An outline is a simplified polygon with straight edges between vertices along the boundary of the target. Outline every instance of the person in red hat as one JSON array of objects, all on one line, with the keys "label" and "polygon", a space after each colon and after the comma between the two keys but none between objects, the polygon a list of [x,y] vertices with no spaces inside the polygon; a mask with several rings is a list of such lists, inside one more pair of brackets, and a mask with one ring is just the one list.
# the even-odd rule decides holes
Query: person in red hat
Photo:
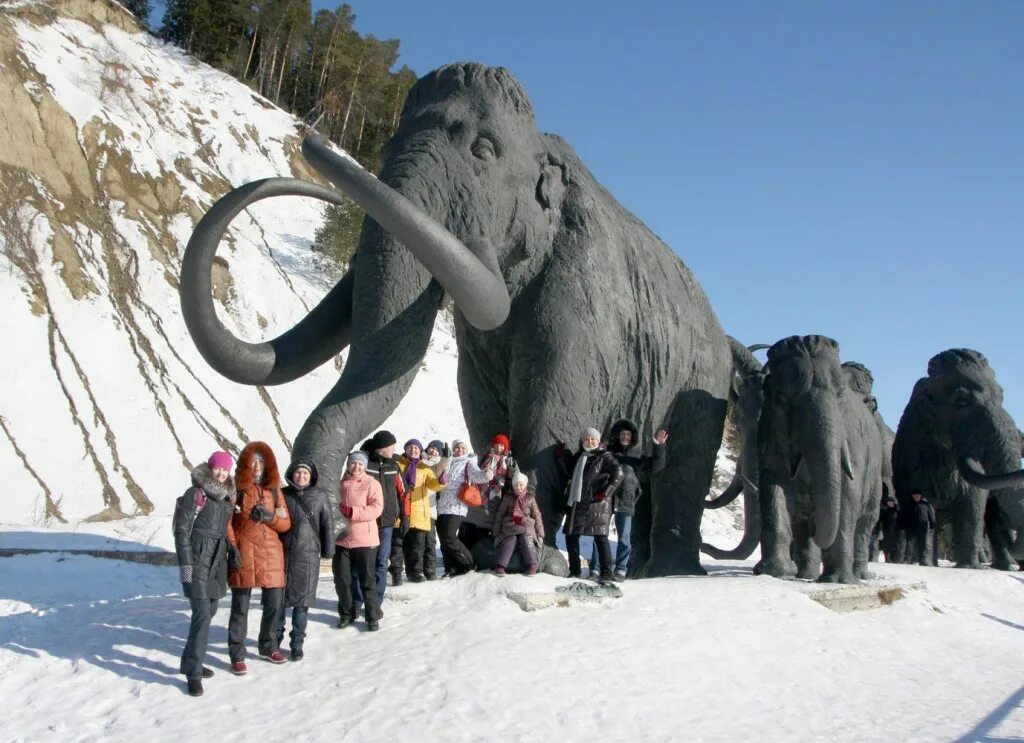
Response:
[{"label": "person in red hat", "polygon": [[213,671],[204,665],[211,622],[219,602],[227,593],[228,555],[234,548],[235,537],[232,526],[235,488],[231,473],[233,462],[231,455],[224,451],[216,451],[204,462],[191,471],[192,486],[177,500],[172,523],[177,560],[184,594],[189,600],[192,612],[187,641],[181,657],[179,671],[186,676],[188,692],[191,696],[201,696],[203,692],[202,680],[213,677]]},{"label": "person in red hat", "polygon": [[498,433],[492,438],[489,452],[480,464],[488,480],[480,487],[484,505],[477,507],[470,507],[459,531],[459,539],[470,551],[479,540],[492,538],[491,529],[497,507],[505,490],[511,488],[512,477],[519,472],[518,465],[512,455],[510,441],[506,434]]}]

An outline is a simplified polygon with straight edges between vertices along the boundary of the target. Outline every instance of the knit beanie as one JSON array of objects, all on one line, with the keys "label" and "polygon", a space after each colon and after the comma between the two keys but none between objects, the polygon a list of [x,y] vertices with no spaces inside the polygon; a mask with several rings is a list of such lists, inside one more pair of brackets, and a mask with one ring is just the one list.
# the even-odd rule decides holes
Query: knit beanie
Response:
[{"label": "knit beanie", "polygon": [[504,433],[499,433],[492,438],[491,443],[492,446],[499,444],[503,445],[506,451],[510,451],[510,442],[508,437]]},{"label": "knit beanie", "polygon": [[311,475],[314,470],[313,466],[309,463],[302,460],[298,460],[292,464],[289,468],[289,472],[294,473],[297,469],[302,468],[306,469]]},{"label": "knit beanie", "polygon": [[439,454],[443,452],[445,445],[442,441],[438,440],[433,440],[428,443],[426,449],[435,448]]},{"label": "knit beanie", "polygon": [[380,430],[374,434],[371,440],[373,449],[383,449],[388,447],[397,443],[395,436],[390,432],[386,430]]},{"label": "knit beanie", "polygon": [[599,431],[596,428],[591,427],[584,429],[581,438],[593,437],[600,440],[601,436]]},{"label": "knit beanie", "polygon": [[230,470],[233,465],[233,460],[230,454],[225,451],[215,451],[208,459],[207,464],[211,470],[218,468],[226,470]]},{"label": "knit beanie", "polygon": [[512,479],[513,488],[521,483],[528,486],[529,482],[529,479],[527,475],[521,472],[517,472]]},{"label": "knit beanie", "polygon": [[454,439],[451,446],[453,450],[461,445],[465,446],[469,449],[471,449],[469,443],[460,439]]},{"label": "knit beanie", "polygon": [[419,448],[422,453],[423,447],[421,442],[417,439],[411,439],[405,443],[402,450],[408,449],[409,445],[413,445]]},{"label": "knit beanie", "polygon": [[366,453],[359,451],[353,451],[348,456],[348,464],[349,466],[356,463],[362,463],[365,467],[368,463],[368,457]]}]

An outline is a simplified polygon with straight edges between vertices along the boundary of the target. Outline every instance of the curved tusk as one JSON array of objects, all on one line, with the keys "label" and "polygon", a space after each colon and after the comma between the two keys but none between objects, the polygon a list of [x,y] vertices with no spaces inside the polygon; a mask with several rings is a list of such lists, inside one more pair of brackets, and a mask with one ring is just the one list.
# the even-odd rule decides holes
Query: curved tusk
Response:
[{"label": "curved tusk", "polygon": [[704,508],[712,510],[724,507],[735,500],[743,490],[744,486],[741,476],[737,473],[724,491],[720,495],[713,499],[704,503]]},{"label": "curved tusk", "polygon": [[1002,474],[987,474],[984,469],[978,461],[969,457],[963,457],[958,460],[958,468],[962,477],[970,485],[987,490],[998,490],[1008,488],[1015,488],[1024,485],[1024,470]]},{"label": "curved tusk", "polygon": [[854,477],[852,466],[851,457],[849,450],[848,443],[844,440],[841,446],[841,467],[846,476],[852,481]]},{"label": "curved tusk", "polygon": [[493,250],[485,247],[472,251],[431,217],[401,194],[370,174],[355,162],[334,152],[322,135],[312,135],[303,142],[303,154],[313,167],[360,206],[385,230],[399,239],[442,286],[451,297],[469,323],[480,330],[490,330],[501,326],[509,315],[510,299]]},{"label": "curved tusk", "polygon": [[352,292],[355,274],[350,270],[313,310],[292,328],[271,341],[251,343],[240,340],[217,317],[213,299],[211,269],[216,250],[230,223],[238,213],[253,203],[271,197],[292,195],[313,197],[337,205],[344,204],[341,194],[327,187],[293,178],[270,178],[244,185],[231,191],[216,202],[197,224],[186,248],[182,263],[179,293],[184,322],[201,355],[219,373],[237,383],[256,385],[286,383],[302,376],[323,363],[349,344],[351,333]]}]

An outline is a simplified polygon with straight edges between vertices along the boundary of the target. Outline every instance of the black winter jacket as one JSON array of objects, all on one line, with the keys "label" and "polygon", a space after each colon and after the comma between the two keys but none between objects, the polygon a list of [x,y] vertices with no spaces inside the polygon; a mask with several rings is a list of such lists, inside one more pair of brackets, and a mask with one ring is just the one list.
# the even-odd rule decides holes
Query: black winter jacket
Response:
[{"label": "black winter jacket", "polygon": [[908,534],[920,536],[927,534],[930,530],[934,529],[935,523],[935,513],[933,508],[927,500],[923,498],[918,502],[911,501],[907,505],[905,519],[905,528]]},{"label": "black winter jacket", "polygon": [[291,518],[291,528],[280,536],[285,552],[286,585],[284,605],[292,607],[311,607],[315,600],[320,571],[320,560],[334,557],[334,526],[331,507],[325,493],[314,489],[319,478],[315,466],[310,464],[311,480],[307,488],[300,490],[292,481],[294,466],[290,467],[286,473],[287,486],[282,490]]},{"label": "black winter jacket", "polygon": [[884,503],[880,510],[879,517],[876,527],[876,532],[879,536],[882,549],[887,551],[894,552],[897,546],[898,533],[900,529],[900,515],[899,508],[895,506],[887,507]]},{"label": "black winter jacket", "polygon": [[[628,419],[621,419],[612,426],[609,436],[608,451],[612,453],[622,466],[624,477],[621,485],[617,491],[613,511],[633,515],[636,505],[642,493],[641,478],[662,471],[666,465],[666,446],[655,444],[652,455],[648,456],[643,455],[636,424]],[[627,448],[622,447],[618,440],[621,430],[631,430],[633,443]]]},{"label": "black winter jacket", "polygon": [[394,458],[385,459],[381,458],[367,440],[361,448],[368,454],[369,460],[366,469],[367,473],[376,478],[381,486],[383,498],[383,511],[378,520],[378,527],[394,527],[400,513],[400,505],[396,481],[401,475],[401,470]]},{"label": "black winter jacket", "polygon": [[[564,530],[565,535],[607,536],[609,532],[614,496],[623,479],[623,470],[614,456],[602,445],[591,453],[584,468],[581,501],[569,509]],[[565,496],[568,500],[573,473],[579,459],[584,453],[582,448],[577,453],[564,459],[562,465],[566,481]],[[600,500],[594,499],[600,492],[605,496]]]},{"label": "black winter jacket", "polygon": [[[233,512],[234,481],[229,477],[225,483],[218,483],[207,464],[203,463],[191,472],[193,486],[177,499],[172,524],[177,559],[183,583],[185,597],[201,599],[219,599],[225,596],[227,587],[229,526]],[[201,488],[206,497],[203,508],[196,514],[196,493]]]}]

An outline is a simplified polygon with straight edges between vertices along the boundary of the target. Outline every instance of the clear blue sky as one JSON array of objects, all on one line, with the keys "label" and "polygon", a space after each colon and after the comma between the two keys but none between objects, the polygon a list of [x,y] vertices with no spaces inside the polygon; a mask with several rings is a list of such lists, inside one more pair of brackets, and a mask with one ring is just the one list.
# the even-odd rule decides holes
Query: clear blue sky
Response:
[{"label": "clear blue sky", "polygon": [[745,2],[493,2],[398,0],[353,1],[359,31],[401,40],[401,61],[421,74],[448,62],[472,60],[510,69],[533,100],[540,129],[565,136],[598,179],[693,268],[727,332],[747,343],[770,342],[791,334],[821,333],[838,339],[844,360],[858,360],[873,370],[882,413],[894,429],[911,391],[933,354],[950,347],[972,347],[988,355],[1005,390],[1008,411],[1024,427],[1024,344],[1021,340],[1024,222],[1024,1]]}]

